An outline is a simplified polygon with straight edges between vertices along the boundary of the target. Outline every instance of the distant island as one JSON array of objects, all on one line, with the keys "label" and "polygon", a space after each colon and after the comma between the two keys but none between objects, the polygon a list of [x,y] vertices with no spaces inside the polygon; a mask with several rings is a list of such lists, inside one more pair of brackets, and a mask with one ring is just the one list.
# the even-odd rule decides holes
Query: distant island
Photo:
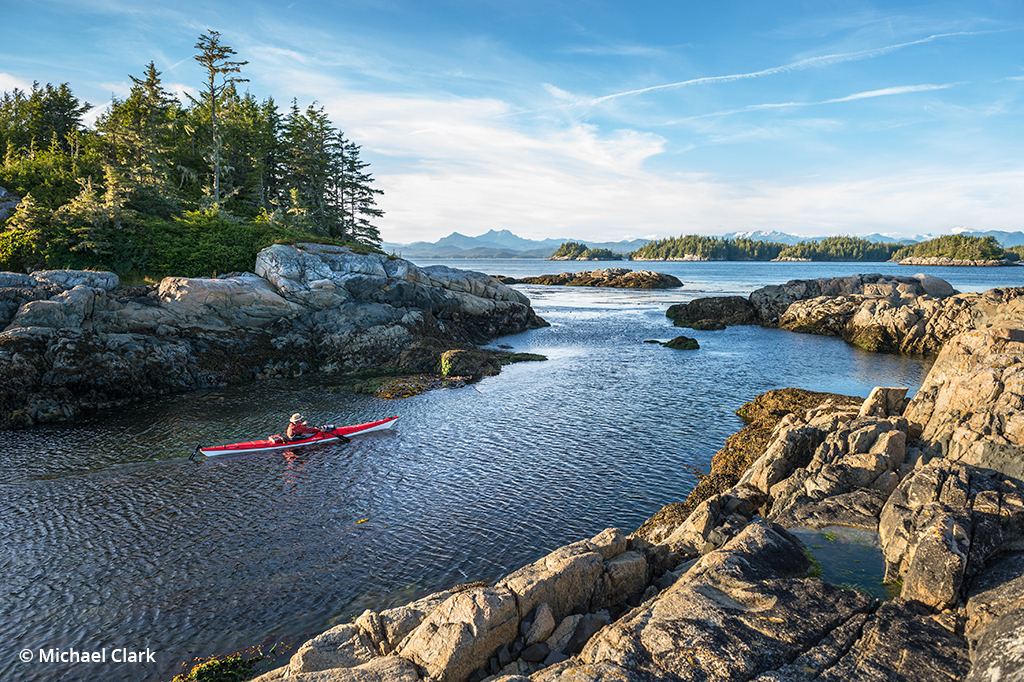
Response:
[{"label": "distant island", "polygon": [[618,253],[613,253],[610,249],[604,248],[590,248],[585,244],[577,242],[566,242],[561,245],[555,253],[550,256],[547,260],[559,261],[567,261],[571,260],[582,261],[622,260],[625,255]]},{"label": "distant island", "polygon": [[933,258],[946,259],[946,265],[990,264],[994,261],[1015,262],[1021,260],[1016,253],[1003,248],[993,236],[976,237],[961,234],[941,236],[921,243],[905,245],[894,243],[874,242],[855,237],[841,236],[805,241],[792,245],[741,238],[734,239],[698,236],[694,235],[665,239],[650,243],[630,254],[631,259],[640,261],[695,260],[740,261],[846,261],[872,262],[901,261],[908,259]]},{"label": "distant island", "polygon": [[556,239],[534,240],[522,238],[507,230],[492,230],[473,238],[456,232],[433,243],[423,242],[404,244],[385,242],[381,246],[386,252],[412,259],[510,259],[677,261],[839,261],[883,262],[917,258],[941,257],[966,261],[1016,260],[1024,243],[1024,232],[963,233],[936,237],[931,235],[898,241],[883,235],[870,235],[871,239],[847,236],[804,239],[778,232],[731,233],[720,237],[688,235],[657,240],[640,239],[616,242],[596,242],[578,239]]}]

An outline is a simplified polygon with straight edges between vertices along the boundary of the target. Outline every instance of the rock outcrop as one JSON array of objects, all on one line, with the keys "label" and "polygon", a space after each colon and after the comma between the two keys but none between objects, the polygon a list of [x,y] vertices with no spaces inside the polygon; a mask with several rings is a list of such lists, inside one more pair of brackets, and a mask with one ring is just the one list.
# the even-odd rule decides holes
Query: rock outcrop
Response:
[{"label": "rock outcrop", "polygon": [[688,303],[671,305],[665,315],[673,320],[673,325],[701,330],[721,329],[727,326],[758,324],[760,319],[754,306],[745,298],[737,296],[699,298]]},{"label": "rock outcrop", "polygon": [[793,303],[815,299],[857,296],[870,299],[881,298],[898,300],[914,298],[925,295],[932,297],[942,297],[954,294],[954,290],[942,280],[924,275],[912,277],[893,276],[889,277],[875,273],[842,277],[807,280],[793,280],[781,285],[769,285],[751,293],[749,300],[756,309],[762,324],[773,326],[780,324],[780,319]]},{"label": "rock outcrop", "polygon": [[554,274],[523,278],[514,281],[518,283],[570,286],[627,288],[642,289],[661,289],[682,287],[682,282],[672,275],[646,270],[636,271],[626,268],[607,268],[587,272]]},{"label": "rock outcrop", "polygon": [[737,297],[710,297],[670,307],[667,314],[679,325],[707,329],[721,328],[730,324],[759,324],[798,332],[835,336],[867,350],[916,354],[935,354],[953,336],[999,321],[1024,319],[1024,288],[997,288],[981,293],[957,293],[945,280],[921,274],[910,277],[887,277],[876,273],[846,277],[791,281],[781,285],[771,285],[752,292],[747,301]]},{"label": "rock outcrop", "polygon": [[[938,435],[959,428],[970,452],[980,443],[1013,444],[1020,391],[1015,383],[1024,359],[1024,323],[969,332],[949,343],[918,396],[908,402],[905,388],[877,388],[859,405],[835,401],[792,413],[777,422],[762,452],[731,487],[701,501],[689,515],[660,514],[631,537],[611,528],[593,539],[566,546],[496,582],[446,592],[397,610],[366,614],[305,644],[286,667],[266,674],[260,681],[378,679],[511,682],[648,682],[652,680],[791,682],[817,680],[983,681],[1024,679],[1024,483],[1015,475],[1018,459],[988,459],[984,467],[947,455],[960,452]],[[877,532],[886,579],[899,594],[885,602],[821,579],[809,549],[792,532],[845,526]]]},{"label": "rock outcrop", "polygon": [[0,272],[0,427],[69,418],[84,408],[109,406],[150,396],[281,375],[295,375],[310,371],[339,372],[393,363],[419,339],[436,339],[437,363],[445,350],[465,350],[476,343],[546,324],[535,315],[526,297],[486,275],[437,266],[420,268],[406,261],[377,254],[359,254],[345,248],[312,244],[270,246],[259,254],[254,273],[234,273],[213,279],[171,277],[152,287],[119,288],[116,274],[95,272],[45,271],[24,275]]},{"label": "rock outcrop", "polygon": [[984,468],[992,468],[1019,479],[1024,479],[1024,324],[1005,322],[962,334],[947,343],[939,354],[924,383],[908,407],[906,417],[922,427],[921,442],[933,455]]}]

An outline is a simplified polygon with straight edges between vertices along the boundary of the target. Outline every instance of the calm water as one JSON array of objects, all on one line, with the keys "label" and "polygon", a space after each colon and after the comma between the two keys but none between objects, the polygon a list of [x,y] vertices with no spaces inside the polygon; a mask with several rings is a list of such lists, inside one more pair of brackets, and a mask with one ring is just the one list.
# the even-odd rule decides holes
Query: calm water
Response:
[{"label": "calm water", "polygon": [[[697,352],[674,351],[642,341],[679,335],[663,314],[668,304],[707,294],[738,293],[789,279],[866,271],[863,266],[784,264],[636,263],[625,266],[671,272],[687,282],[682,291],[655,293],[522,287],[551,326],[494,342],[549,356],[549,362],[514,365],[472,387],[431,393],[395,403],[325,390],[314,381],[272,382],[147,402],[122,411],[97,413],[75,423],[7,433],[0,469],[0,568],[7,579],[0,600],[0,679],[168,680],[189,658],[284,640],[292,644],[364,610],[399,604],[428,591],[474,580],[492,580],[556,548],[614,525],[630,531],[666,503],[683,500],[726,437],[742,425],[732,411],[762,391],[789,386],[866,396],[874,385],[921,385],[929,360],[863,353],[837,340],[751,327],[688,333],[702,344]],[[288,414],[299,409],[317,422],[356,423],[399,414],[397,430],[290,453],[187,460],[196,443],[232,442],[281,431]],[[94,651],[122,647],[155,652],[156,664],[21,664],[18,651],[54,648]],[[592,264],[515,261],[449,262],[490,273],[518,276],[596,267]],[[936,273],[963,290],[1024,283],[1024,268]]]}]

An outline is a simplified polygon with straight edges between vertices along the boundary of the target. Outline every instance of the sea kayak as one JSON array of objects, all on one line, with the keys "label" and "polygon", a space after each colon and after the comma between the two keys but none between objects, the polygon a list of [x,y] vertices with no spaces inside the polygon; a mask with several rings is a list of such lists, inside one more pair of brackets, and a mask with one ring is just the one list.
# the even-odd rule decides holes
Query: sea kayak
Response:
[{"label": "sea kayak", "polygon": [[196,448],[206,456],[212,456],[284,450],[320,443],[327,443],[341,439],[376,431],[391,429],[398,417],[396,416],[376,421],[357,425],[337,427],[332,428],[299,440],[288,441],[280,436],[273,436],[267,439],[239,443]]}]

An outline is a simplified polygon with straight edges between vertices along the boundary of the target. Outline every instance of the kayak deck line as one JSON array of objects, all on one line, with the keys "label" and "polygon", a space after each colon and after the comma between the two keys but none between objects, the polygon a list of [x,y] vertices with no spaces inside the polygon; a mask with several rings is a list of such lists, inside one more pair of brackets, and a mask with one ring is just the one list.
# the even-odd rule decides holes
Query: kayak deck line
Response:
[{"label": "kayak deck line", "polygon": [[303,439],[286,442],[281,442],[270,438],[239,443],[202,447],[198,448],[198,452],[211,456],[257,452],[266,452],[291,449],[308,445],[333,442],[346,438],[372,432],[391,429],[398,417],[396,416],[367,423],[333,428]]}]

